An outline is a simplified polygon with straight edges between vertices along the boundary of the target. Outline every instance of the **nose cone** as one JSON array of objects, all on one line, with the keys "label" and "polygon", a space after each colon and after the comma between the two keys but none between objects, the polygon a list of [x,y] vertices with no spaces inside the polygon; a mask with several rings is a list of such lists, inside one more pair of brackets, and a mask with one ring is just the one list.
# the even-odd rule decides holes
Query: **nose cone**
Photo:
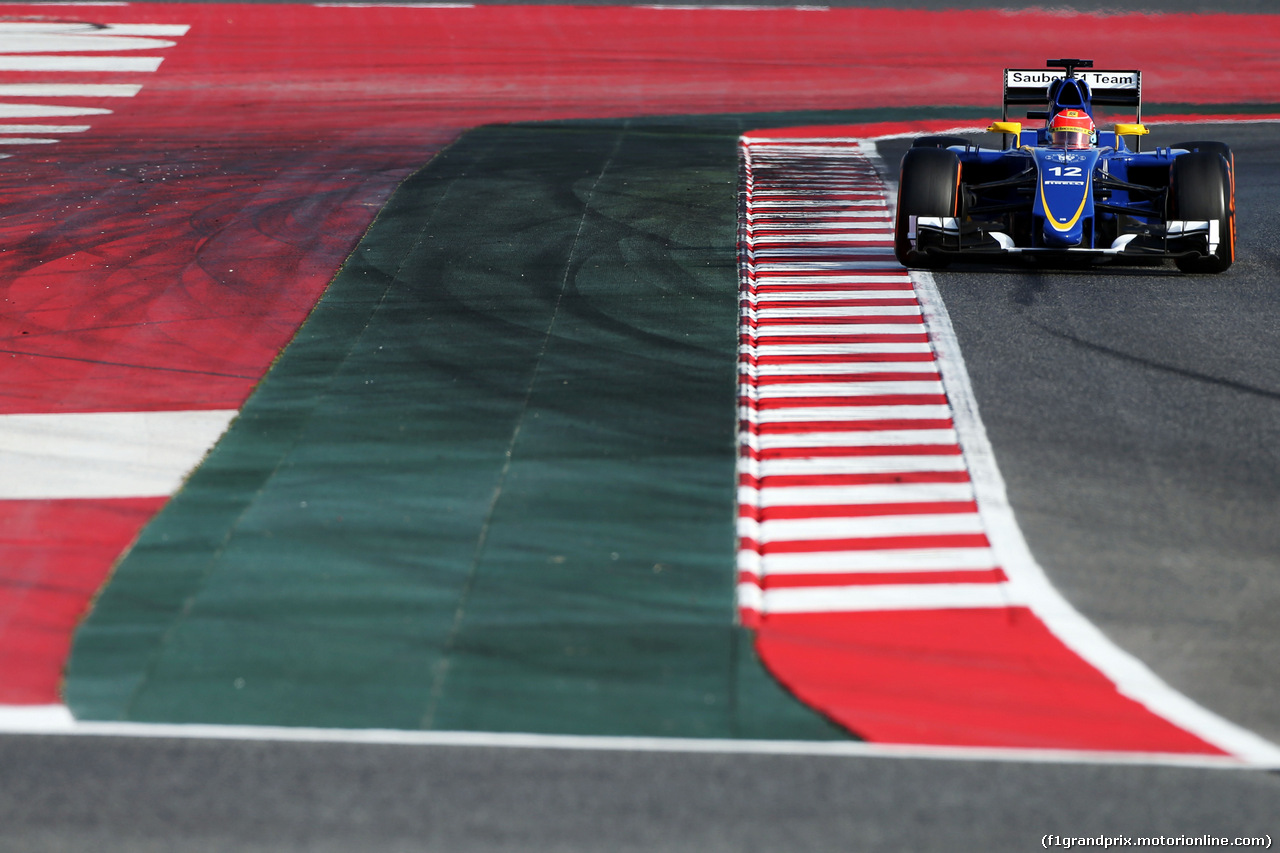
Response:
[{"label": "nose cone", "polygon": [[1041,239],[1044,246],[1057,249],[1074,248],[1086,243],[1085,231],[1093,216],[1092,197],[1092,176],[1101,152],[1097,149],[1075,151],[1050,148],[1034,149],[1039,175],[1039,191],[1033,205],[1033,213],[1041,218]]},{"label": "nose cone", "polygon": [[1046,245],[1057,248],[1067,248],[1079,246],[1083,240],[1083,219],[1078,217],[1068,230],[1058,230],[1067,223],[1055,223],[1047,216],[1043,224],[1042,235]]}]

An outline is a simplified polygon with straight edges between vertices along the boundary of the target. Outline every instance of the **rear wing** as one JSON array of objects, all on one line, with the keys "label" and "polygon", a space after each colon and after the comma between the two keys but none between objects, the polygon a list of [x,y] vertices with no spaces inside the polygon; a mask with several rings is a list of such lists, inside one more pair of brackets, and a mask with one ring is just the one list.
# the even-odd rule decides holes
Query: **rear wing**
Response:
[{"label": "rear wing", "polygon": [[[1141,123],[1141,72],[1137,70],[1077,70],[1072,68],[1073,76],[1087,83],[1090,89],[1092,105],[1127,107],[1134,110],[1136,123]],[[1048,109],[1048,86],[1054,80],[1066,77],[1068,70],[1050,69],[1005,69],[1002,120],[1009,120],[1009,106],[1022,105]],[[1030,118],[1045,117],[1042,115],[1028,114]]]}]

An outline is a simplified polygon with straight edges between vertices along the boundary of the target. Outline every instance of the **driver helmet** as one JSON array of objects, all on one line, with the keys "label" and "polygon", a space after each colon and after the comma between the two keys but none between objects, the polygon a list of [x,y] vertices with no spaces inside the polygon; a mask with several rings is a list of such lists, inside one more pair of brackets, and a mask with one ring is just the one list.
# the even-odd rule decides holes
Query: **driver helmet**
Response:
[{"label": "driver helmet", "polygon": [[1096,129],[1092,119],[1084,110],[1067,109],[1057,112],[1048,125],[1050,144],[1055,147],[1074,148],[1089,148],[1096,140]]}]

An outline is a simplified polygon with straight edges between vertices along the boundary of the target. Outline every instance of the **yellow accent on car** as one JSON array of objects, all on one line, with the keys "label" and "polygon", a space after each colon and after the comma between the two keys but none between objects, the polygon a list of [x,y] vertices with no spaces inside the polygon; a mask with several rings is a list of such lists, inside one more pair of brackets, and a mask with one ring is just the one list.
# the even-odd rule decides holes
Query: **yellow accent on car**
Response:
[{"label": "yellow accent on car", "polygon": [[1011,134],[1016,136],[1020,135],[1022,128],[1021,122],[999,121],[992,123],[987,129],[988,132]]},{"label": "yellow accent on car", "polygon": [[1115,126],[1115,132],[1117,136],[1137,136],[1150,134],[1145,125],[1129,123],[1117,123]]},{"label": "yellow accent on car", "polygon": [[1067,222],[1063,223],[1059,223],[1051,212],[1044,194],[1044,185],[1042,180],[1040,187],[1041,200],[1045,213],[1046,218],[1051,224],[1055,230],[1062,232],[1070,231],[1080,218],[1084,209],[1089,196],[1088,187],[1086,186],[1082,195],[1080,205],[1072,218]]}]

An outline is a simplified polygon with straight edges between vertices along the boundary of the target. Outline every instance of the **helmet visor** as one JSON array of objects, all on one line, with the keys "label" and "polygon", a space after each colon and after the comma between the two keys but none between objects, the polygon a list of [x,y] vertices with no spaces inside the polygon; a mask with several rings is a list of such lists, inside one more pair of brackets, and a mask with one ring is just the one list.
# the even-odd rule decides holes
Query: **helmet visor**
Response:
[{"label": "helmet visor", "polygon": [[1075,128],[1056,128],[1051,133],[1051,144],[1055,147],[1062,147],[1071,149],[1080,148],[1088,148],[1091,144],[1091,134],[1086,130]]}]

